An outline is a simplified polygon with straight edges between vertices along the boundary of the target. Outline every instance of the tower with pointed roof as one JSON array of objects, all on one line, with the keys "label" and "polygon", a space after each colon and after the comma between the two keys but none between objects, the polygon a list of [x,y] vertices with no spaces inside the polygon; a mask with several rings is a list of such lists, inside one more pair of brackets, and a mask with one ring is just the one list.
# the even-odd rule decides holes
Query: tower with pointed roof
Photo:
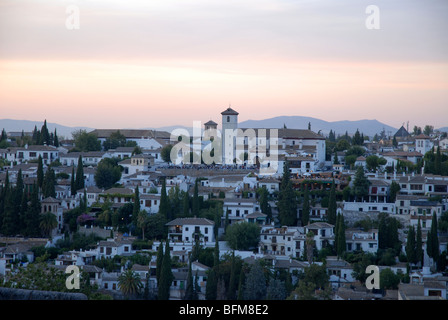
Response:
[{"label": "tower with pointed roof", "polygon": [[228,163],[231,158],[232,162],[235,157],[235,151],[236,141],[226,141],[226,133],[233,132],[238,128],[238,112],[234,110],[230,106],[221,113],[222,117],[222,134],[221,132],[222,140],[222,149],[223,163],[225,163],[226,158]]}]

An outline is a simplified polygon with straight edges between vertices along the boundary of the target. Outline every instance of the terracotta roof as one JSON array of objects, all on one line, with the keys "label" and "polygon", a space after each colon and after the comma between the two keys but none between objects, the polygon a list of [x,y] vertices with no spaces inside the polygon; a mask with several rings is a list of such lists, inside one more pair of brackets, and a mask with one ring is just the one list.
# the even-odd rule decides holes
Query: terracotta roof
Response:
[{"label": "terracotta roof", "polygon": [[430,137],[422,133],[422,134],[415,136],[415,139],[431,139]]}]

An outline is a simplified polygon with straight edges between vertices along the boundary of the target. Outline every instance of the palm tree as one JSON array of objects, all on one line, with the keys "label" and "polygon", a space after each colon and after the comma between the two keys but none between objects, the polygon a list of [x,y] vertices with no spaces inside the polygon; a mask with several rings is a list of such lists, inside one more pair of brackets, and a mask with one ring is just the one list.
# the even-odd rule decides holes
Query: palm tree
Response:
[{"label": "palm tree", "polygon": [[137,218],[137,227],[141,228],[142,230],[142,239],[145,240],[145,230],[148,220],[148,216],[145,210],[141,210],[138,215]]},{"label": "palm tree", "polygon": [[42,214],[40,221],[39,226],[42,231],[44,235],[50,237],[52,230],[58,226],[58,222],[56,217],[53,213],[49,212]]},{"label": "palm tree", "polygon": [[129,269],[121,274],[118,279],[118,287],[125,296],[131,296],[139,294],[141,289],[143,286],[141,282],[140,275]]}]

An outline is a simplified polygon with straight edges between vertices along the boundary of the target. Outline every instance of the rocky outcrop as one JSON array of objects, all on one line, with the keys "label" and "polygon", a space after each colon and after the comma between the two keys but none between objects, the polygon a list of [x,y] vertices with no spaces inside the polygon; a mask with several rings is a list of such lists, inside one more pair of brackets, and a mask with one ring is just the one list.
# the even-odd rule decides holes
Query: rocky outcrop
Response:
[{"label": "rocky outcrop", "polygon": [[72,293],[60,292],[46,291],[32,290],[20,289],[8,288],[0,287],[0,300],[87,300],[87,295],[80,293]]}]

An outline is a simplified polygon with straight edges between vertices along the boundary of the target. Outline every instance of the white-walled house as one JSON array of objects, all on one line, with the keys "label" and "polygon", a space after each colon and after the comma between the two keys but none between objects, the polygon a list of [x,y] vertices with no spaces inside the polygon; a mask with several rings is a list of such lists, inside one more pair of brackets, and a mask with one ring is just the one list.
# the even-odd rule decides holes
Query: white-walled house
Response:
[{"label": "white-walled house", "polygon": [[214,244],[215,240],[214,233],[214,222],[208,219],[202,218],[177,218],[167,223],[166,225],[168,228],[168,237],[170,240],[170,242],[181,242],[194,244],[197,238],[202,244]]},{"label": "white-walled house", "polygon": [[369,231],[364,231],[356,229],[348,229],[345,231],[346,241],[346,251],[358,251],[362,250],[364,252],[376,253],[378,249],[378,229],[373,229]]},{"label": "white-walled house", "polygon": [[383,212],[391,214],[395,213],[395,203],[377,202],[344,202],[343,205],[343,211],[369,212]]},{"label": "white-walled house", "polygon": [[16,153],[15,160],[19,163],[27,162],[31,160],[37,160],[41,156],[43,164],[48,165],[52,162],[59,158],[59,151],[56,147],[52,146],[40,145],[25,145],[25,147],[16,149]]},{"label": "white-walled house", "polygon": [[235,222],[239,222],[245,220],[247,215],[260,211],[260,205],[256,199],[238,198],[232,198],[228,199],[225,199],[223,203],[223,213],[222,220],[226,219],[226,216],[228,216],[229,222],[231,224]]},{"label": "white-walled house", "polygon": [[132,248],[132,244],[133,240],[129,239],[116,239],[110,238],[105,241],[100,241],[97,246],[98,254],[98,258],[112,258],[117,255],[131,255],[137,253]]},{"label": "white-walled house", "polygon": [[107,158],[111,158],[112,156],[110,153],[101,151],[91,151],[89,152],[71,152],[60,156],[60,161],[62,165],[67,166],[78,166],[79,155],[82,159],[83,166],[90,166],[88,165],[96,166],[102,159]]},{"label": "white-walled house", "polygon": [[315,222],[304,227],[305,229],[305,234],[311,231],[314,235],[315,246],[317,250],[321,250],[328,245],[334,245],[335,238],[334,231],[334,225],[324,222]]},{"label": "white-walled house", "polygon": [[140,206],[141,210],[145,210],[146,212],[150,214],[154,214],[159,212],[161,194],[139,194],[140,202]]}]

